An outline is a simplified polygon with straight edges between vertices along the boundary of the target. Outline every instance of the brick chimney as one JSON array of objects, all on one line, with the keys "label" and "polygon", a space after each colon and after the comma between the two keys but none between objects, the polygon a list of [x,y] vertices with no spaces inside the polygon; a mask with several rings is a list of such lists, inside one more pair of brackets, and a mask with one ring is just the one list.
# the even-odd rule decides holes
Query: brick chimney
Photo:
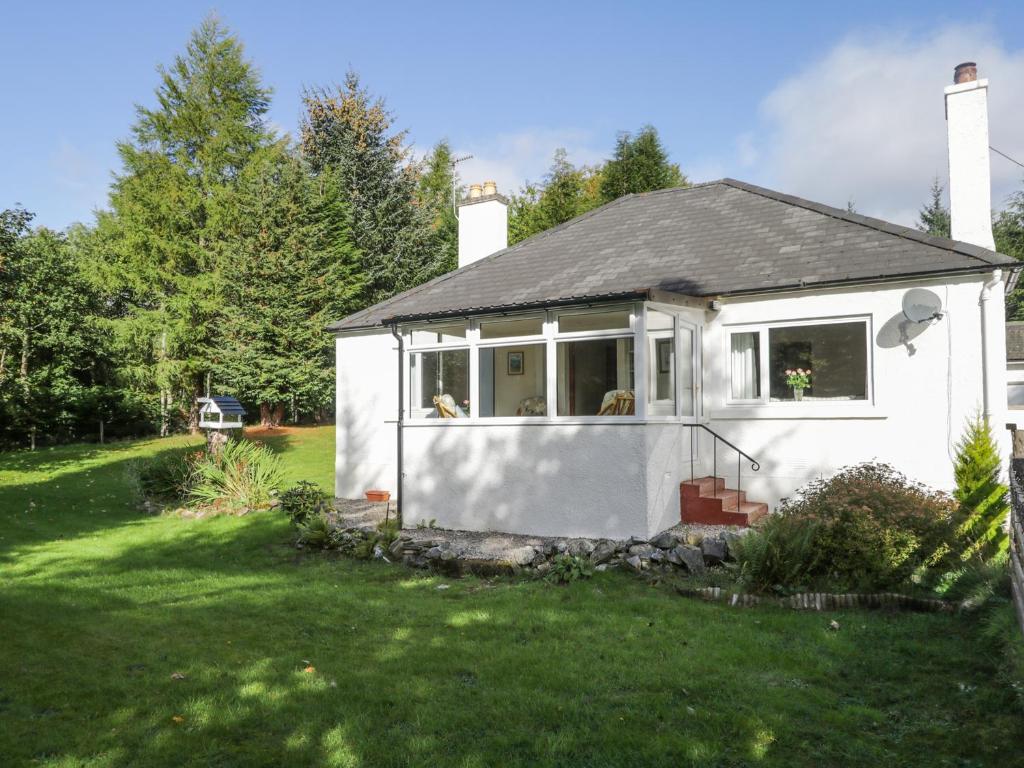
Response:
[{"label": "brick chimney", "polygon": [[468,197],[461,201],[458,207],[458,264],[460,268],[506,248],[508,244],[508,228],[507,199],[498,193],[495,181],[485,181],[483,185],[475,184],[471,185]]},{"label": "brick chimney", "polygon": [[945,88],[945,101],[948,143],[950,209],[952,238],[994,250],[994,242],[991,224],[991,192],[987,98],[988,80],[977,80],[977,65],[973,62],[964,62],[955,67],[954,84]]}]

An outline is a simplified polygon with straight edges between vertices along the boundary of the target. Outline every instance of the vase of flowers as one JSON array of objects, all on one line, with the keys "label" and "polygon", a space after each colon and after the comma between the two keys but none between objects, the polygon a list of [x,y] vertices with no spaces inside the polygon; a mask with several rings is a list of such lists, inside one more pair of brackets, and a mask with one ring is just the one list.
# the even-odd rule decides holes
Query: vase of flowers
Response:
[{"label": "vase of flowers", "polygon": [[796,401],[801,401],[803,398],[803,392],[810,384],[812,373],[810,369],[796,368],[798,369],[787,369],[785,372],[787,385],[791,387]]}]

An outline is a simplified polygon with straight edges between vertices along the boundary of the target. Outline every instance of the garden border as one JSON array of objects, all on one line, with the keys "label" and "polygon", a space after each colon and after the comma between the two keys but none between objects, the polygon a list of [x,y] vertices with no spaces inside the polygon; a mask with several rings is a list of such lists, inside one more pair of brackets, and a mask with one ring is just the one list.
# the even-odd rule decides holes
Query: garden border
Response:
[{"label": "garden border", "polygon": [[824,593],[804,592],[786,596],[759,595],[732,591],[720,587],[690,588],[680,585],[675,589],[680,595],[715,602],[726,600],[730,606],[749,607],[768,605],[799,610],[810,610],[819,611],[853,609],[887,609],[891,610],[952,613],[964,609],[963,604],[934,598],[925,598],[895,593]]}]

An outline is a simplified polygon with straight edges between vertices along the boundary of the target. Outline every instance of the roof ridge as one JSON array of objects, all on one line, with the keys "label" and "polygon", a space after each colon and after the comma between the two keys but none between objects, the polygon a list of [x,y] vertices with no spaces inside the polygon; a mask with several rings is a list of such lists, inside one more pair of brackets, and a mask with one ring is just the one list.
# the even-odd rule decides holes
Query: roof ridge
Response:
[{"label": "roof ridge", "polygon": [[742,191],[798,207],[885,233],[963,255],[981,262],[986,265],[1001,266],[1003,262],[995,261],[985,257],[989,255],[1006,256],[995,251],[969,243],[924,233],[912,228],[816,202],[731,178],[725,177],[718,182]]}]

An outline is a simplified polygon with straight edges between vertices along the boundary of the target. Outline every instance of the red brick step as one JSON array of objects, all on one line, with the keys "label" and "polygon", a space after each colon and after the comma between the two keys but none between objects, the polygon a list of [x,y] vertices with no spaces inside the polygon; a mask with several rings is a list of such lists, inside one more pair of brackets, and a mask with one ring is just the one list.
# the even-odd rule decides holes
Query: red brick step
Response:
[{"label": "red brick step", "polygon": [[715,525],[724,525],[749,526],[768,513],[768,504],[748,501],[746,492],[726,488],[724,478],[717,478],[708,476],[681,483],[680,492],[681,520],[685,523],[695,523]]}]

